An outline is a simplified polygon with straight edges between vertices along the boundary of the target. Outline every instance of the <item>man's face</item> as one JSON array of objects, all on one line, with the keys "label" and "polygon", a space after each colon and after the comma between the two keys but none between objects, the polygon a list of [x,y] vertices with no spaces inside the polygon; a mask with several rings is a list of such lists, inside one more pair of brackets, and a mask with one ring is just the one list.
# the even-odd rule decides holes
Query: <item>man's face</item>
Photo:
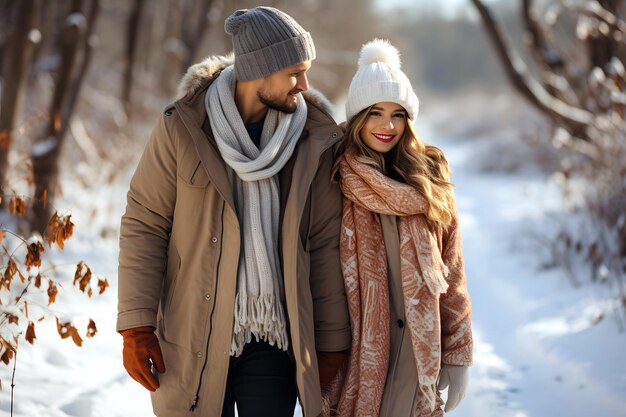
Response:
[{"label": "man's face", "polygon": [[295,112],[297,105],[297,96],[308,89],[308,81],[306,75],[311,66],[311,61],[306,61],[281,70],[263,78],[262,83],[257,91],[257,96],[262,103],[271,108],[287,113],[291,113]]}]

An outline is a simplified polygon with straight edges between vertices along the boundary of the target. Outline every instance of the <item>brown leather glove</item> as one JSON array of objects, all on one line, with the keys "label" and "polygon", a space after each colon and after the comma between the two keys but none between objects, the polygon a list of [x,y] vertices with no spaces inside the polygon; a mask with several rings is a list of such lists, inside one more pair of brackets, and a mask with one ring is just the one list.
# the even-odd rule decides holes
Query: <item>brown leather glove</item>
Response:
[{"label": "brown leather glove", "polygon": [[159,387],[158,381],[152,373],[151,366],[154,366],[159,373],[165,373],[165,368],[164,361],[158,340],[154,332],[154,328],[150,326],[144,326],[120,331],[120,333],[123,337],[123,363],[125,368],[130,376],[150,391],[153,392]]},{"label": "brown leather glove", "polygon": [[336,352],[324,352],[318,351],[316,352],[317,356],[320,381],[320,386],[322,390],[328,387],[331,383],[339,370],[349,356],[349,349],[344,351]]}]

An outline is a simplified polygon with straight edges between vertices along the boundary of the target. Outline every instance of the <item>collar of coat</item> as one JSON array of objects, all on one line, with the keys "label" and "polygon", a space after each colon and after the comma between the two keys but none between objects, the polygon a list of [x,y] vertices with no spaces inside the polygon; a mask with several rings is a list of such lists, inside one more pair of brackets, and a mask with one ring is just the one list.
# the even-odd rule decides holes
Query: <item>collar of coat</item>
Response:
[{"label": "collar of coat", "polygon": [[[214,186],[229,205],[234,209],[234,203],[225,165],[218,152],[212,134],[208,133],[204,126],[208,121],[204,104],[204,94],[211,83],[227,66],[233,63],[233,57],[231,55],[210,57],[191,67],[181,81],[179,88],[178,100],[167,108],[177,108],[180,118],[195,144],[200,159]],[[341,128],[337,126],[330,112],[331,106],[327,99],[320,93],[310,89],[303,96],[307,102],[308,109],[305,127],[306,139],[301,141],[294,152],[294,162],[291,177],[303,186],[295,188],[295,195],[287,201],[285,219],[289,212],[302,213],[309,187],[317,170],[321,155],[339,141],[343,134]]]},{"label": "collar of coat", "polygon": [[[202,61],[190,67],[182,79],[178,87],[177,98],[184,101],[193,97],[199,92],[205,90],[224,68],[234,63],[234,55],[231,53],[224,56],[209,56]],[[332,112],[332,106],[328,99],[319,91],[311,87],[302,94],[308,104],[313,106],[330,116]]]}]

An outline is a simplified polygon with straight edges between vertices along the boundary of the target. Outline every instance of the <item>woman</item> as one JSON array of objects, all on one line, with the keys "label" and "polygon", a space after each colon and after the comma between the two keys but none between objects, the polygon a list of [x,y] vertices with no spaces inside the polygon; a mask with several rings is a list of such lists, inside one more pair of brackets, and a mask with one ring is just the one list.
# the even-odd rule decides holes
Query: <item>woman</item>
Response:
[{"label": "woman", "polygon": [[325,394],[326,411],[331,403],[338,416],[439,416],[444,414],[439,390],[449,387],[445,411],[455,408],[465,394],[472,357],[471,307],[465,279],[458,220],[447,161],[439,148],[422,143],[411,124],[418,111],[418,100],[406,75],[401,71],[398,51],[386,41],[375,40],[362,47],[357,73],[350,86],[346,108],[348,122],[335,169],[344,195],[341,240],[341,258],[350,310],[353,339],[348,365]]}]

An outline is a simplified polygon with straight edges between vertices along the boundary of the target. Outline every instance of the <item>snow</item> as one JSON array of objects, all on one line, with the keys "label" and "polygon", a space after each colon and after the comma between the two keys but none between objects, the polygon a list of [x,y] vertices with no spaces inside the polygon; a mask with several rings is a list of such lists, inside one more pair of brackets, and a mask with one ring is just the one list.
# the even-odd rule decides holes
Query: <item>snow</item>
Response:
[{"label": "snow", "polygon": [[[451,415],[471,417],[523,417],[582,416],[615,417],[626,416],[626,361],[622,360],[626,338],[615,319],[614,307],[600,288],[588,284],[573,288],[564,272],[558,269],[539,270],[543,255],[529,237],[530,232],[551,229],[554,216],[564,211],[558,187],[542,174],[526,171],[512,175],[483,173],[476,165],[485,141],[463,141],[443,139],[433,142],[444,149],[451,163],[461,221],[468,286],[472,298],[475,345],[475,361],[466,398]],[[67,243],[65,251],[54,253],[56,264],[74,264],[60,271],[67,276],[54,308],[55,313],[72,318],[83,335],[89,318],[94,318],[99,332],[93,339],[84,338],[83,348],[75,347],[70,340],[59,340],[54,321],[38,323],[36,345],[20,344],[17,358],[14,416],[22,417],[143,417],[152,415],[149,393],[124,373],[121,357],[121,337],[115,333],[117,280],[116,276],[118,243],[116,233],[124,206],[130,172],[121,183],[86,191],[83,185],[64,178],[65,196],[55,204],[62,210],[72,210],[76,234]],[[112,286],[101,296],[90,300],[71,286],[75,264],[83,259],[95,274],[107,277]],[[0,417],[9,416],[11,368],[0,366],[3,389],[0,393]]]}]

